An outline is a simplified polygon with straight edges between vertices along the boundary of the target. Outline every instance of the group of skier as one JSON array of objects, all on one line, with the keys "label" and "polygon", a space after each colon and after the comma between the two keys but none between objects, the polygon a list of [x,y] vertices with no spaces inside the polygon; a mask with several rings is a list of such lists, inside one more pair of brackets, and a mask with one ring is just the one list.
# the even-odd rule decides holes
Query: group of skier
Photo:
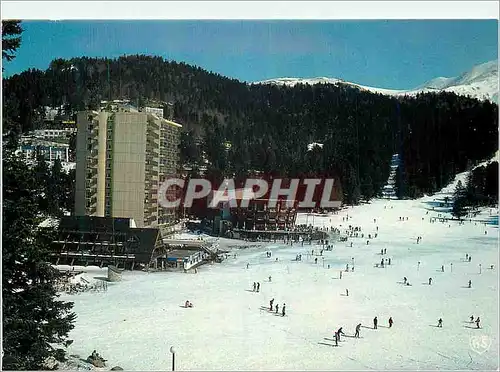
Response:
[{"label": "group of skier", "polygon": [[[333,341],[335,342],[335,346],[338,346],[338,342],[340,341],[340,335],[344,335],[345,337],[345,333],[343,331],[343,327],[341,327],[336,331],[334,332]],[[360,338],[360,329],[362,325],[360,322],[355,328],[355,331],[354,338]],[[378,329],[378,317],[376,316],[373,320],[373,329]],[[389,317],[388,321],[389,327],[390,328],[392,328],[393,322],[394,324],[392,317]]]},{"label": "group of skier", "polygon": [[[474,321],[474,317],[472,314],[470,318],[470,323],[476,323],[476,328],[479,329],[480,327],[480,321],[481,323],[480,317],[477,317]],[[437,326],[438,328],[442,328],[443,321],[442,318],[439,318],[438,320],[438,324]]]},{"label": "group of skier", "polygon": [[[334,337],[333,341],[335,341],[335,346],[338,346],[338,342],[340,341],[340,334],[345,335],[341,326],[335,333],[334,331]],[[476,324],[476,328],[479,329],[480,327],[480,321],[481,323],[480,317],[474,318],[473,314],[470,318],[470,322]],[[362,325],[360,322],[356,327],[354,337],[359,339],[360,335],[360,329]],[[373,320],[373,328],[374,330],[378,329],[378,318],[376,315]],[[394,322],[392,318],[393,317],[389,317],[388,322],[389,328],[392,328]],[[443,322],[442,318],[439,318],[437,328],[443,328]]]},{"label": "group of skier", "polygon": [[253,292],[259,292],[260,290],[260,282],[253,282]]},{"label": "group of skier", "polygon": [[[269,307],[269,311],[272,312],[273,310],[274,300],[275,302],[274,298],[270,300]],[[283,315],[283,318],[286,314],[285,310],[286,308],[286,304],[283,304],[281,314],[282,317]],[[278,314],[279,312],[279,306],[277,303],[274,307],[275,314]]]},{"label": "group of skier", "polygon": [[334,336],[335,346],[338,346],[338,342],[340,341],[340,334],[345,335],[345,332],[344,334],[343,330],[341,326],[337,331],[334,332]]},{"label": "group of skier", "polygon": [[381,267],[384,267],[386,265],[391,265],[391,258],[382,258],[380,264]]}]

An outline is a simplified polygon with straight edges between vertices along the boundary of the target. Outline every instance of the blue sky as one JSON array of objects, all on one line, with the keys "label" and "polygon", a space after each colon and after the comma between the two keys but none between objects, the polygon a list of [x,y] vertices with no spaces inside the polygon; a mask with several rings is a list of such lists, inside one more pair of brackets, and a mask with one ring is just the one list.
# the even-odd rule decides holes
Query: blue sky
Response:
[{"label": "blue sky", "polygon": [[23,23],[24,30],[22,45],[15,60],[4,65],[7,76],[32,68],[46,69],[53,58],[68,58],[86,55],[116,57],[126,54],[139,54],[158,55],[170,60],[181,61],[243,81],[255,81],[278,77],[335,77],[370,86],[398,89],[410,89],[438,76],[455,76],[478,64],[498,58],[498,20],[491,20],[339,21],[242,21],[223,21],[28,21]]}]

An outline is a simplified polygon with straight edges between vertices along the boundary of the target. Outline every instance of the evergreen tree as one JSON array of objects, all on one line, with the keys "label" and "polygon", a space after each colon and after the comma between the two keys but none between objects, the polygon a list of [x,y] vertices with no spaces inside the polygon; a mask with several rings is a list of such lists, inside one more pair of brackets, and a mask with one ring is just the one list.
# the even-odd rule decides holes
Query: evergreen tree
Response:
[{"label": "evergreen tree", "polygon": [[54,237],[50,231],[38,229],[38,225],[41,221],[39,200],[43,191],[34,174],[23,162],[12,154],[4,151],[3,162],[3,200],[2,289],[3,345],[3,370],[40,370],[47,369],[43,363],[50,357],[60,360],[64,360],[64,350],[71,342],[67,337],[72,328],[76,315],[70,311],[74,304],[58,300],[54,285],[60,274],[48,262],[51,242]]},{"label": "evergreen tree", "polygon": [[49,176],[47,179],[47,198],[49,201],[49,209],[48,211],[49,215],[57,217],[62,217],[65,211],[67,211],[68,201],[70,191],[73,189],[74,185],[70,181],[68,175],[64,171],[60,159],[55,159],[49,172]]},{"label": "evergreen tree", "polygon": [[467,214],[466,204],[467,206],[466,197],[466,189],[463,185],[461,181],[459,180],[455,189],[453,199],[454,199],[452,211],[452,215],[460,219]]},{"label": "evergreen tree", "polygon": [[69,147],[69,157],[71,161],[76,161],[76,142],[77,144],[76,134],[71,134],[69,137],[68,143]]},{"label": "evergreen tree", "polygon": [[485,176],[485,193],[489,198],[489,204],[493,205],[498,203],[499,185],[499,165],[497,161],[489,163],[486,167]]},{"label": "evergreen tree", "polygon": [[[2,246],[2,317],[3,323],[2,370],[43,370],[48,368],[45,363],[50,356],[62,362],[65,354],[64,348],[70,345],[72,341],[68,339],[68,334],[74,326],[76,315],[70,311],[74,304],[58,300],[55,285],[56,281],[60,276],[59,272],[49,264],[49,253],[54,236],[52,231],[37,228],[43,217],[43,210],[48,204],[41,205],[46,195],[46,189],[40,180],[49,178],[49,174],[40,161],[38,169],[31,169],[15,155],[18,139],[16,131],[9,131],[3,151],[2,168],[3,173]],[[23,32],[18,21],[2,21],[2,59],[11,60],[20,44],[20,38],[15,36]],[[10,117],[11,129],[18,126],[18,116]]]},{"label": "evergreen tree", "polygon": [[192,165],[197,164],[201,161],[201,155],[198,146],[196,142],[195,134],[193,130],[189,130],[191,131],[186,131],[181,133],[179,149],[180,149],[180,160],[182,164]]},{"label": "evergreen tree", "polygon": [[485,166],[478,166],[469,173],[465,189],[465,196],[463,197],[465,205],[475,208],[497,204],[498,200],[498,162],[492,162]]},{"label": "evergreen tree", "polygon": [[76,169],[72,168],[74,169],[70,169],[68,173],[63,172],[64,187],[62,187],[62,191],[64,198],[63,202],[61,204],[61,208],[65,211],[69,212],[70,214],[74,215],[75,198],[76,180]]},{"label": "evergreen tree", "polygon": [[9,62],[15,58],[15,53],[21,44],[21,38],[20,36],[23,31],[21,25],[21,21],[17,20],[2,20],[2,58]]},{"label": "evergreen tree", "polygon": [[364,180],[364,182],[361,186],[360,188],[360,192],[363,197],[367,202],[375,196],[375,192],[373,187],[373,183],[371,178],[368,174],[367,176]]}]

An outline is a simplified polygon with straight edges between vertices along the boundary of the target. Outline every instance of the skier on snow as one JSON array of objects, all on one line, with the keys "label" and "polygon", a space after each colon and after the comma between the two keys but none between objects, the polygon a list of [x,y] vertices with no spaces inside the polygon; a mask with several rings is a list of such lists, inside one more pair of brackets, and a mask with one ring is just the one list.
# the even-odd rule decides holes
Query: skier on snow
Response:
[{"label": "skier on snow", "polygon": [[345,334],[342,329],[342,327],[341,327],[337,330],[336,334],[338,335],[338,339],[340,342],[340,334],[345,335]]},{"label": "skier on snow", "polygon": [[393,324],[393,320],[391,316],[388,321],[389,325],[389,328],[391,328]]},{"label": "skier on snow", "polygon": [[441,317],[438,321],[438,327],[441,327],[442,328],[443,319],[442,321]]},{"label": "skier on snow", "polygon": [[355,337],[357,338],[361,337],[359,335],[360,331],[361,323],[357,325],[356,328],[355,333]]},{"label": "skier on snow", "polygon": [[377,316],[373,319],[374,329],[377,329],[377,325],[378,321]]},{"label": "skier on snow", "polygon": [[274,298],[270,301],[270,310],[271,312],[273,308]]},{"label": "skier on snow", "polygon": [[476,321],[475,321],[478,329],[479,327],[480,329],[480,317],[477,317]]}]

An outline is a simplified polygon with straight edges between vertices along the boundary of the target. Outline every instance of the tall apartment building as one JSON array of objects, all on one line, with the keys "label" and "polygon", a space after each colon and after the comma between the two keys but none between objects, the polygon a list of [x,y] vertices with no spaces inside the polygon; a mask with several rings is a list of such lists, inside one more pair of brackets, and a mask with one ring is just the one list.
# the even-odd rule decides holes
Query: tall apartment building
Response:
[{"label": "tall apartment building", "polygon": [[165,174],[172,174],[176,172],[179,156],[178,145],[182,126],[174,122],[165,120],[149,113],[124,110],[118,112],[104,111],[87,111],[78,113],[77,121],[76,178],[75,215],[133,218],[138,227],[156,227],[174,222],[176,211],[163,209],[158,202],[158,191]]}]

